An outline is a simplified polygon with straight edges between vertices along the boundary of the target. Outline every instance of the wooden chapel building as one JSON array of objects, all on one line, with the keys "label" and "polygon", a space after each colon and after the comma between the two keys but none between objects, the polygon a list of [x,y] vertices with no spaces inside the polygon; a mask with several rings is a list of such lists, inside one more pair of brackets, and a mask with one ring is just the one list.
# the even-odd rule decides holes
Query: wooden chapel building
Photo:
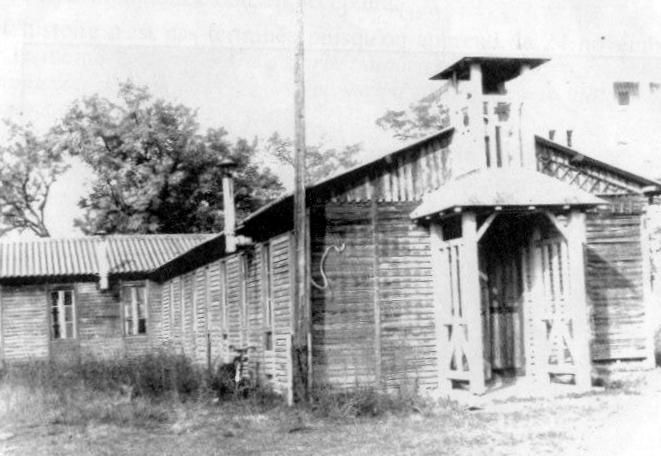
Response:
[{"label": "wooden chapel building", "polygon": [[[407,388],[430,393],[463,387],[481,395],[499,378],[547,384],[561,380],[585,389],[592,383],[595,365],[626,360],[653,367],[658,302],[654,301],[647,211],[661,189],[660,183],[623,170],[546,139],[535,137],[526,125],[525,102],[507,93],[507,82],[546,62],[542,59],[464,57],[434,77],[450,83],[445,101],[450,111],[450,128],[308,188],[312,382],[339,388],[371,386],[388,391]],[[292,213],[293,202],[290,194],[251,214],[236,227],[236,240],[232,231],[206,239],[154,266],[144,278],[155,297],[148,308],[147,347],[173,347],[201,363],[213,364],[230,360],[230,346],[256,346],[251,362],[259,378],[284,394],[292,394],[291,338],[294,330]],[[15,276],[5,265],[15,260],[2,258],[0,310],[16,301],[11,295],[27,278]],[[2,333],[13,323],[2,318]]]}]

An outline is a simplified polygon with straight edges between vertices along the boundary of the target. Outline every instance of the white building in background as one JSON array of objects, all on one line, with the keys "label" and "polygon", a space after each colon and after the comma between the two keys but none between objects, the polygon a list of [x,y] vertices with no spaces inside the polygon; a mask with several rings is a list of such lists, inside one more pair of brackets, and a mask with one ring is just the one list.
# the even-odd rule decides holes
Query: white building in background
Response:
[{"label": "white building in background", "polygon": [[521,100],[526,100],[522,110],[535,134],[548,138],[552,134],[554,141],[566,145],[569,139],[572,147],[592,156],[651,177],[661,177],[661,59],[601,57],[592,58],[576,57],[557,57],[531,71],[523,77],[509,81],[507,90]]}]

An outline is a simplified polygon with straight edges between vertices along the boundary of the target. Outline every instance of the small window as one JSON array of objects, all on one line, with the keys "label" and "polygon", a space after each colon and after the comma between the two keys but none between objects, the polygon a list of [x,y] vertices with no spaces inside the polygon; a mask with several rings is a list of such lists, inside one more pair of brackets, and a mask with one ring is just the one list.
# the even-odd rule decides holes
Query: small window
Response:
[{"label": "small window", "polygon": [[124,336],[133,336],[146,334],[147,326],[147,321],[145,291],[145,287],[141,285],[122,286],[122,302],[123,320]]},{"label": "small window", "polygon": [[639,90],[638,83],[632,82],[615,82],[613,86],[615,95],[617,101],[620,106],[626,106],[630,105],[632,98],[637,97]]},{"label": "small window", "polygon": [[61,289],[59,290],[54,290],[50,292],[51,322],[51,335],[53,340],[62,339],[71,339],[75,338],[76,328],[75,308],[73,290],[69,289]]}]

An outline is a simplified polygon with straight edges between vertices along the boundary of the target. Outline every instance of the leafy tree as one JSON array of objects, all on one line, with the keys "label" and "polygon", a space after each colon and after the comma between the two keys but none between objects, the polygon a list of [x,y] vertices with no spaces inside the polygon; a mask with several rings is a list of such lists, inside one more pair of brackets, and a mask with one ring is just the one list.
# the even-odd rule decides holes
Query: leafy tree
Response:
[{"label": "leafy tree", "polygon": [[68,169],[68,165],[64,162],[62,150],[57,141],[57,137],[50,132],[41,136],[35,134],[30,125],[21,125],[7,121],[8,133],[8,144],[0,147],[0,235],[14,230],[23,231],[28,230],[41,237],[49,237],[50,233],[45,223],[45,209],[51,187],[58,177]]},{"label": "leafy tree", "polygon": [[[309,183],[315,183],[334,174],[352,167],[358,163],[356,158],[361,149],[360,143],[347,146],[340,150],[332,148],[328,149],[324,149],[322,145],[308,146],[306,150],[306,181]],[[289,166],[294,166],[294,148],[291,139],[281,137],[278,133],[273,133],[266,142],[266,147],[267,151],[281,162]]]},{"label": "leafy tree", "polygon": [[448,88],[443,87],[422,98],[416,102],[409,105],[408,110],[389,110],[382,116],[376,120],[377,125],[384,129],[393,131],[393,136],[398,139],[402,140],[417,139],[437,132],[440,130],[449,126],[449,115],[447,107],[441,103],[441,98]]},{"label": "leafy tree", "polygon": [[100,232],[144,233],[207,232],[222,229],[223,211],[220,162],[230,157],[238,164],[235,187],[238,216],[244,215],[277,196],[283,189],[279,179],[267,169],[262,171],[253,161],[257,143],[240,139],[232,144],[227,137],[227,132],[223,128],[211,129],[200,135],[195,111],[181,104],[174,104],[153,97],[146,88],[127,82],[120,85],[118,103],[95,95],[74,103],[57,130],[66,138],[67,148],[72,155],[78,156],[93,169],[96,175],[90,194],[80,200],[79,206],[85,210],[85,217],[74,222],[86,233]]}]

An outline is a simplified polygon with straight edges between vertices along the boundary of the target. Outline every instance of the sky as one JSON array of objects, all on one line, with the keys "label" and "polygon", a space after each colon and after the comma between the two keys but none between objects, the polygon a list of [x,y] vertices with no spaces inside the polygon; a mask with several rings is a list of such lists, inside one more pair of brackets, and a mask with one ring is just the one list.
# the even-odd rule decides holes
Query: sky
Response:
[{"label": "sky", "polygon": [[[129,79],[148,86],[156,96],[196,108],[202,128],[222,126],[234,137],[266,138],[275,130],[288,137],[293,135],[293,81],[295,26],[295,0],[99,0],[36,0],[14,1],[0,0],[3,13],[0,19],[0,117],[33,124],[39,129],[46,129],[61,116],[75,99],[96,93],[115,98],[119,82]],[[426,0],[310,0],[305,2],[305,66],[307,134],[309,142],[337,147],[361,142],[366,160],[402,145],[374,123],[387,109],[401,109],[437,88],[439,83],[428,78],[464,55],[542,56],[553,59],[546,69],[535,70],[547,88],[557,91],[573,79],[588,85],[603,74],[592,61],[614,72],[656,72],[661,56],[661,5],[653,1],[602,1]],[[76,204],[90,175],[80,166],[76,166],[56,185],[47,209],[47,223],[55,236],[76,236],[71,220],[79,213]],[[577,105],[551,91],[551,98],[578,112]],[[283,179],[288,185],[292,174],[283,173]]]}]

